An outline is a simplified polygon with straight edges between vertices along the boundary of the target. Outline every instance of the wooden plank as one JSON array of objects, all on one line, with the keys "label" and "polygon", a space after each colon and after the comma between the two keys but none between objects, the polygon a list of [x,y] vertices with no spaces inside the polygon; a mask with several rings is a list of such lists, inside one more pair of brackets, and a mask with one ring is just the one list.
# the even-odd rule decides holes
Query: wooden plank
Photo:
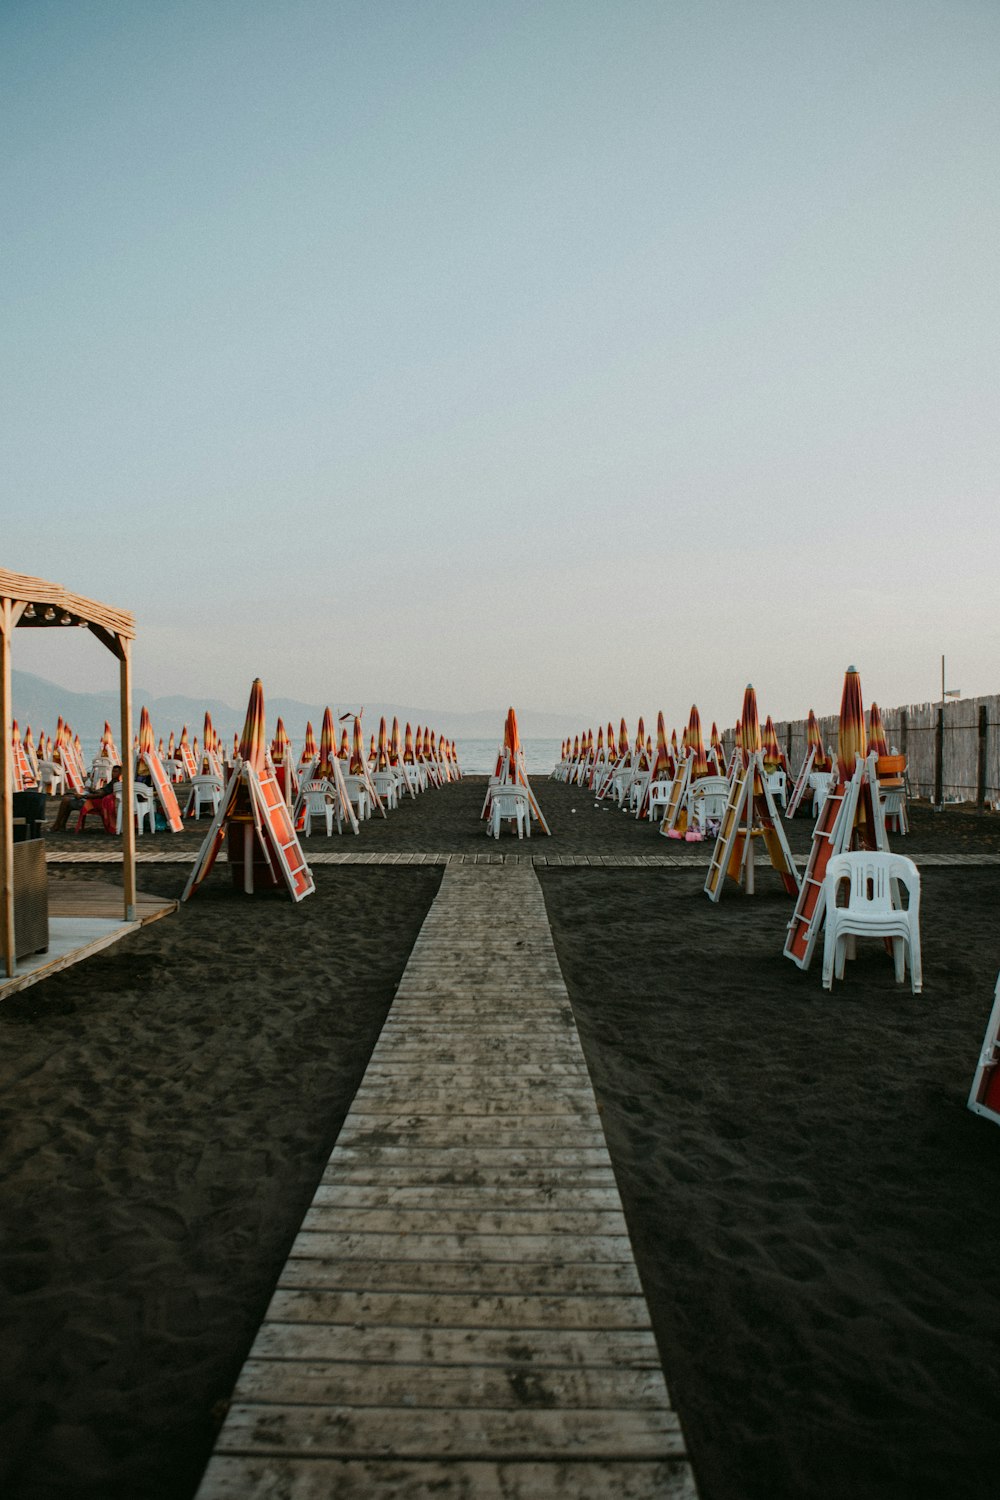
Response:
[{"label": "wooden plank", "polygon": [[458,1264],[453,1261],[332,1259],[302,1257],[292,1254],[280,1275],[279,1286],[285,1289],[323,1288],[327,1289],[456,1292],[461,1290],[482,1295],[508,1295],[530,1291],[536,1294],[605,1296],[616,1293],[629,1298],[642,1290],[634,1262],[537,1262],[527,1265],[517,1262],[479,1261],[467,1260]]},{"label": "wooden plank", "polygon": [[280,1288],[273,1296],[266,1315],[271,1322],[343,1324],[377,1323],[381,1327],[417,1327],[555,1329],[622,1329],[648,1326],[648,1312],[642,1295],[546,1295],[502,1294],[482,1295],[454,1292],[417,1293]]},{"label": "wooden plank", "polygon": [[498,1208],[492,1211],[464,1209],[452,1206],[447,1195],[439,1204],[413,1209],[366,1207],[336,1207],[312,1204],[303,1221],[303,1230],[351,1236],[357,1234],[388,1234],[405,1237],[430,1234],[473,1235],[480,1237],[557,1236],[568,1235],[579,1239],[582,1245],[605,1238],[628,1238],[621,1208],[608,1211],[561,1212],[541,1206],[536,1210],[524,1212]]},{"label": "wooden plank", "polygon": [[301,1230],[294,1243],[292,1253],[324,1258],[342,1255],[349,1258],[446,1260],[462,1262],[473,1255],[483,1260],[572,1263],[581,1260],[611,1262],[632,1260],[628,1233],[602,1237],[595,1236],[527,1234],[415,1233],[400,1234],[396,1229],[378,1233],[329,1233]]},{"label": "wooden plank", "polygon": [[620,1197],[614,1185],[579,1185],[569,1190],[555,1177],[546,1185],[508,1186],[491,1182],[472,1185],[447,1183],[447,1193],[442,1196],[440,1184],[415,1184],[393,1185],[382,1182],[365,1185],[343,1182],[336,1177],[332,1183],[321,1183],[314,1198],[314,1207],[340,1208],[426,1209],[438,1213],[443,1196],[451,1209],[476,1208],[486,1202],[491,1210],[517,1209],[526,1212],[584,1212],[594,1209],[621,1213]]},{"label": "wooden plank", "polygon": [[[434,1366],[380,1365],[356,1361],[301,1362],[281,1374],[282,1401],[302,1405],[340,1405],[348,1402],[361,1407],[395,1407],[477,1406],[493,1409],[567,1405],[600,1409],[656,1408],[662,1404],[662,1383],[656,1371],[609,1368],[539,1368],[527,1379],[521,1371],[505,1366]],[[241,1393],[248,1404],[266,1404],[273,1398],[275,1375],[272,1361],[250,1359],[241,1374]]]},{"label": "wooden plank", "polygon": [[422,1457],[449,1453],[468,1459],[508,1456],[559,1457],[571,1451],[575,1458],[609,1459],[623,1456],[655,1458],[673,1457],[685,1451],[678,1420],[672,1411],[639,1408],[577,1411],[572,1408],[504,1410],[498,1409],[266,1405],[239,1404],[232,1406],[218,1444],[219,1452],[283,1454],[290,1451],[325,1457],[360,1458],[377,1451],[387,1457]]},{"label": "wooden plank", "polygon": [[263,1323],[250,1351],[255,1359],[290,1360],[350,1360],[395,1364],[543,1366],[644,1369],[660,1369],[658,1350],[649,1329],[603,1330],[533,1330],[529,1339],[524,1330],[484,1328],[360,1328],[319,1324]]},{"label": "wooden plank", "polygon": [[501,1500],[622,1500],[697,1500],[691,1469],[683,1459],[638,1462],[624,1458],[613,1462],[566,1459],[558,1463],[527,1460],[499,1462],[441,1458],[428,1461],[369,1458],[359,1460],[283,1457],[279,1466],[267,1458],[220,1454],[210,1461],[198,1500],[337,1500],[371,1500],[374,1495],[399,1500]]}]

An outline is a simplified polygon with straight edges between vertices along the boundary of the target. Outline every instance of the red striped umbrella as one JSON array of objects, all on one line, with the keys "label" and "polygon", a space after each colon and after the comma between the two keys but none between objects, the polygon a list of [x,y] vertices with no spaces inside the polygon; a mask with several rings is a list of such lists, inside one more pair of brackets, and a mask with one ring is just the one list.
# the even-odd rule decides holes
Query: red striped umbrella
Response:
[{"label": "red striped umbrella", "polygon": [[266,764],[266,734],[263,692],[261,679],[257,678],[252,684],[245,722],[242,734],[238,741],[237,754],[250,767],[259,774],[263,774]]},{"label": "red striped umbrella", "polygon": [[431,744],[431,733],[429,725],[425,725],[423,732],[423,755],[425,759],[433,759]]},{"label": "red striped umbrella", "polygon": [[762,735],[762,742],[765,768],[768,772],[783,768],[784,757],[781,751],[772,717],[768,715],[766,719]]},{"label": "red striped umbrella", "polygon": [[376,769],[384,772],[390,766],[390,755],[388,739],[388,732],[385,717],[381,716],[379,726],[377,744],[374,758]]},{"label": "red striped umbrella", "polygon": [[139,737],[139,748],[140,754],[154,751],[154,739],[150,716],[147,708],[143,706],[140,714]]},{"label": "red striped umbrella", "polygon": [[634,752],[637,757],[641,755],[645,747],[646,736],[643,716],[642,718],[641,714],[638,720]]},{"label": "red striped umbrella", "polygon": [[348,732],[345,726],[341,733],[339,752],[339,759],[346,762],[350,760],[350,742]]},{"label": "red striped umbrella", "polygon": [[748,684],[745,690],[743,706],[741,717],[742,743],[744,764],[748,763],[750,755],[762,749],[762,739],[756,695],[752,684]]},{"label": "red striped umbrella", "polygon": [[364,775],[367,768],[363,739],[362,722],[360,715],[356,715],[353,721],[353,742],[350,756],[349,773],[353,775]]},{"label": "red striped umbrella", "polygon": [[652,770],[652,779],[667,778],[670,774],[670,752],[667,740],[664,716],[660,710],[657,717],[657,735],[656,756]]},{"label": "red striped umbrella", "polygon": [[725,774],[726,764],[725,750],[717,726],[717,722],[713,721],[711,726],[710,739],[711,748],[715,759],[718,774]]},{"label": "red striped umbrella", "polygon": [[[508,751],[512,762],[521,749],[516,713],[512,705],[508,710],[504,730],[504,746]],[[578,753],[579,745],[578,739],[575,745],[575,752]]]},{"label": "red striped umbrella", "polygon": [[403,761],[406,764],[410,765],[415,763],[415,757],[414,738],[410,723],[407,721],[405,728]]},{"label": "red striped umbrella", "polygon": [[313,726],[311,721],[307,721],[305,733],[305,740],[302,755],[302,759],[304,763],[310,763],[318,757],[319,752],[315,737]]},{"label": "red striped umbrella", "polygon": [[320,744],[318,752],[319,762],[317,768],[317,776],[321,778],[330,778],[333,774],[333,767],[332,763],[337,757],[337,739],[333,716],[331,708],[326,706],[321,726]]},{"label": "red striped umbrella", "polygon": [[699,710],[694,703],[691,708],[686,733],[687,746],[691,753],[692,757],[691,775],[693,779],[698,779],[709,774],[709,767],[704,745]]},{"label": "red striped umbrella", "polygon": [[390,765],[397,766],[402,758],[403,749],[401,739],[401,735],[398,717],[394,717],[391,731],[389,751]]},{"label": "red striped umbrella", "polygon": [[813,709],[811,707],[808,714],[806,733],[806,743],[807,755],[810,748],[814,750],[813,768],[818,771],[825,770],[830,766],[830,758],[824,747],[820,728]]},{"label": "red striped umbrella", "polygon": [[889,756],[889,748],[878,704],[873,701],[870,709],[869,720],[869,748],[879,756]]},{"label": "red striped umbrella", "polygon": [[859,673],[854,666],[850,666],[845,675],[838,731],[838,766],[841,779],[848,779],[853,775],[856,754],[864,758],[867,753],[867,739]]}]

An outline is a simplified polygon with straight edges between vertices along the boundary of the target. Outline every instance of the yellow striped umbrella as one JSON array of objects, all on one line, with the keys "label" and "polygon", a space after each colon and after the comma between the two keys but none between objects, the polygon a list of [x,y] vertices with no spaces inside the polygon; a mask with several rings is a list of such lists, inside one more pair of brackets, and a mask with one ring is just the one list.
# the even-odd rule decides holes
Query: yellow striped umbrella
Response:
[{"label": "yellow striped umbrella", "polygon": [[814,712],[811,707],[808,714],[806,733],[806,747],[807,753],[811,747],[814,751],[813,769],[817,771],[827,770],[831,765],[830,757],[824,746],[820,728]]},{"label": "yellow striped umbrella", "polygon": [[405,764],[411,765],[415,763],[414,735],[408,720],[405,726],[404,747],[403,759]]},{"label": "yellow striped umbrella", "polygon": [[139,748],[140,754],[144,754],[148,751],[154,751],[154,739],[150,716],[147,708],[144,705],[141,709],[139,731]]},{"label": "yellow striped umbrella", "polygon": [[780,748],[774,723],[770,713],[766,719],[762,735],[762,741],[765,770],[772,771],[783,768],[784,757]]},{"label": "yellow striped umbrella", "polygon": [[621,717],[618,739],[618,751],[620,759],[629,756],[630,744],[625,718]]},{"label": "yellow striped umbrella", "polygon": [[379,726],[377,744],[375,755],[376,770],[385,771],[390,766],[390,753],[388,739],[388,732],[385,717],[381,716]]},{"label": "yellow striped umbrella", "polygon": [[838,766],[841,779],[849,779],[854,773],[856,753],[863,758],[867,755],[867,739],[859,673],[854,666],[850,666],[845,675],[838,731]]},{"label": "yellow striped umbrella", "polygon": [[367,768],[363,739],[362,722],[360,715],[355,715],[353,723],[353,740],[350,757],[349,773],[353,775],[364,775]]},{"label": "yellow striped umbrella", "polygon": [[878,756],[888,756],[889,748],[880,711],[877,703],[873,701],[871,705],[869,716],[869,730],[868,737],[870,749],[875,751]]},{"label": "yellow striped umbrella", "polygon": [[263,692],[261,679],[256,678],[252,684],[245,722],[241,736],[238,741],[237,754],[250,767],[260,775],[264,772],[266,764],[266,734]]},{"label": "yellow striped umbrella", "polygon": [[402,749],[401,734],[398,717],[394,717],[389,742],[389,762],[391,766],[398,766],[402,757]]},{"label": "yellow striped umbrella", "polygon": [[602,758],[604,753],[604,733],[603,726],[599,726],[597,734],[596,747],[596,754],[598,759]]},{"label": "yellow striped umbrella", "polygon": [[642,718],[641,714],[638,720],[634,752],[637,757],[641,755],[645,747],[645,742],[646,736],[643,716]]},{"label": "yellow striped umbrella", "polygon": [[717,725],[717,721],[712,721],[710,740],[711,747],[715,760],[718,774],[725,774],[726,766],[726,758],[725,751]]},{"label": "yellow striped umbrella", "polygon": [[310,763],[318,757],[319,753],[314,731],[311,721],[307,721],[305,733],[305,738],[302,756],[303,762]]},{"label": "yellow striped umbrella", "polygon": [[667,779],[670,775],[670,752],[666,734],[665,721],[663,712],[659,710],[657,718],[657,734],[656,755],[650,779],[655,780],[659,778]]},{"label": "yellow striped umbrella", "polygon": [[337,736],[331,707],[326,706],[321,726],[320,742],[317,753],[318,759],[316,774],[318,778],[330,778],[333,774],[333,767],[332,763],[337,757]]},{"label": "yellow striped umbrella", "polygon": [[26,753],[34,771],[37,775],[38,768],[37,763],[38,757],[32,732],[32,728],[28,724],[25,731],[23,744]]},{"label": "yellow striped umbrella", "polygon": [[687,746],[692,756],[691,775],[693,779],[698,779],[709,774],[709,767],[704,745],[699,711],[696,705],[692,703],[686,733]]},{"label": "yellow striped umbrella", "polygon": [[740,723],[742,732],[742,747],[744,764],[748,764],[750,755],[762,749],[762,739],[756,695],[752,684],[748,684],[745,691]]},{"label": "yellow striped umbrella", "polygon": [[425,759],[432,759],[431,744],[430,735],[431,733],[429,725],[425,725],[423,731],[423,755]]}]

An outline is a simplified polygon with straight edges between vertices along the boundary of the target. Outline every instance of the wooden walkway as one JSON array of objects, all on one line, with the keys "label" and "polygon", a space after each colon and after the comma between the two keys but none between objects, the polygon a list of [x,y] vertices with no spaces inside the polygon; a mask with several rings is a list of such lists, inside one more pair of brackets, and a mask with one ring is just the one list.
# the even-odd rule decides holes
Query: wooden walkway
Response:
[{"label": "wooden walkway", "polygon": [[577,1032],[554,950],[538,881],[530,866],[449,867],[403,976],[392,1010],[238,1384],[197,1500],[297,1500],[441,1497],[445,1500],[640,1500],[697,1495],[677,1417],[671,1409]]}]

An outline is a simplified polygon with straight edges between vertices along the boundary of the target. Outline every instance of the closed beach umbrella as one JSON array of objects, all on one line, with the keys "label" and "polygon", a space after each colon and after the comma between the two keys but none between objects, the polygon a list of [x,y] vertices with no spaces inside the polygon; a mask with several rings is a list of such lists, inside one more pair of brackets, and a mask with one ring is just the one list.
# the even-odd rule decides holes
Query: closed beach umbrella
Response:
[{"label": "closed beach umbrella", "polygon": [[785,758],[780,748],[775,727],[771,715],[768,715],[763,729],[762,740],[765,770],[772,771],[783,768]]},{"label": "closed beach umbrella", "polygon": [[646,739],[644,721],[641,715],[638,720],[634,752],[637,758],[644,752]]},{"label": "closed beach umbrella", "polygon": [[361,716],[356,715],[353,722],[353,740],[350,758],[349,772],[353,775],[365,775],[366,765]]},{"label": "closed beach umbrella", "polygon": [[33,737],[31,725],[27,725],[25,731],[23,744],[25,753],[32,767],[33,772],[37,777],[38,771],[38,757]]},{"label": "closed beach umbrella", "polygon": [[339,759],[346,762],[350,760],[350,741],[346,726],[341,733],[339,752]]},{"label": "closed beach umbrella", "polygon": [[387,727],[384,715],[380,719],[375,757],[376,769],[382,771],[388,769],[390,762],[390,756]]},{"label": "closed beach umbrella", "polygon": [[692,704],[690,711],[686,734],[688,748],[692,757],[691,775],[693,779],[698,779],[709,774],[709,767],[704,745],[699,711],[697,705]]},{"label": "closed beach umbrella", "polygon": [[431,743],[431,734],[430,727],[425,724],[423,732],[423,755],[425,759],[433,760],[433,755]]},{"label": "closed beach umbrella", "polygon": [[520,750],[520,739],[515,710],[511,705],[508,711],[504,729],[504,746],[508,751],[512,760]]},{"label": "closed beach umbrella", "polygon": [[716,721],[712,721],[710,739],[711,747],[716,763],[718,774],[725,774],[726,760],[725,750],[721,740]]},{"label": "closed beach umbrella", "polygon": [[870,709],[869,720],[869,748],[879,756],[888,756],[889,749],[879,708],[877,703],[873,701]]},{"label": "closed beach umbrella", "polygon": [[139,737],[139,754],[143,755],[148,752],[155,752],[154,739],[150,716],[147,708],[143,706],[140,714]]},{"label": "closed beach umbrella", "polygon": [[320,742],[318,753],[319,761],[317,772],[318,777],[329,778],[333,775],[332,761],[337,758],[337,737],[331,708],[327,706],[322,720]]},{"label": "closed beach umbrella", "polygon": [[819,771],[826,770],[829,766],[830,760],[823,743],[820,728],[813,709],[810,708],[807,721],[806,736],[807,752],[811,748],[815,751],[813,763],[814,770]]},{"label": "closed beach umbrella", "polygon": [[853,775],[856,755],[866,758],[867,750],[867,739],[859,673],[854,666],[850,666],[845,675],[838,731],[838,766],[841,779],[848,779]]},{"label": "closed beach umbrella", "polygon": [[740,724],[742,732],[742,745],[744,764],[748,763],[750,755],[762,749],[762,737],[756,695],[752,684],[748,684],[745,691]]},{"label": "closed beach umbrella", "polygon": [[629,756],[630,744],[629,737],[625,719],[622,717],[620,721],[618,744],[619,758],[625,758]]},{"label": "closed beach umbrella", "polygon": [[672,771],[675,773],[680,762],[680,749],[678,743],[676,728],[671,730],[670,749],[670,755]]},{"label": "closed beach umbrella", "polygon": [[657,732],[656,755],[652,770],[651,779],[656,780],[661,778],[665,780],[671,777],[670,755],[663,712],[659,710],[657,718]]},{"label": "closed beach umbrella", "polygon": [[259,775],[264,773],[266,762],[266,738],[263,691],[261,679],[257,678],[252,684],[245,723],[237,745],[237,755]]},{"label": "closed beach umbrella", "polygon": [[389,759],[392,766],[398,765],[402,757],[402,749],[401,734],[398,717],[394,717],[391,732],[389,746]]},{"label": "closed beach umbrella", "polygon": [[408,720],[405,727],[403,760],[405,764],[411,765],[415,763],[414,735],[410,724]]},{"label": "closed beach umbrella", "polygon": [[319,754],[319,750],[316,743],[314,730],[311,721],[307,721],[305,732],[305,740],[300,761],[300,769],[309,765],[316,760]]}]

